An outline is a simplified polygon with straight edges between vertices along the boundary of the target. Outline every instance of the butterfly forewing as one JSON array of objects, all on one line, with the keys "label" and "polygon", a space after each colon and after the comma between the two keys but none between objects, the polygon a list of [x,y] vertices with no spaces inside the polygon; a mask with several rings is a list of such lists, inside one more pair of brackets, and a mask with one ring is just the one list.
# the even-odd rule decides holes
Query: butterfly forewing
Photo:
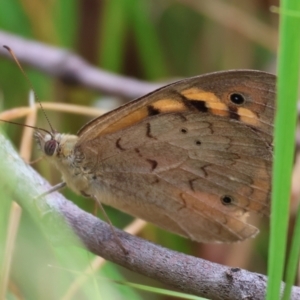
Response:
[{"label": "butterfly forewing", "polygon": [[84,194],[96,196],[99,200],[135,216],[142,218],[166,229],[198,241],[233,241],[242,240],[255,234],[258,230],[246,222],[247,213],[251,211],[268,214],[270,200],[274,106],[275,90],[275,76],[263,72],[242,70],[214,73],[188,79],[172,84],[132,102],[92,121],[79,131],[79,139],[75,147],[77,166],[87,174],[90,183]]},{"label": "butterfly forewing", "polygon": [[[126,104],[116,109],[93,120],[81,128],[77,133],[81,142],[95,138],[102,135],[124,129],[126,127],[131,126],[148,117],[159,113],[178,112],[186,111],[190,109],[195,109],[199,111],[209,111],[213,114],[233,118],[237,118],[249,124],[270,135],[270,139],[272,142],[273,128],[275,88],[275,76],[271,74],[259,71],[247,70],[233,70],[202,75],[182,80],[163,87],[147,95]],[[231,102],[230,95],[241,93],[246,101],[241,107],[237,107]]]}]

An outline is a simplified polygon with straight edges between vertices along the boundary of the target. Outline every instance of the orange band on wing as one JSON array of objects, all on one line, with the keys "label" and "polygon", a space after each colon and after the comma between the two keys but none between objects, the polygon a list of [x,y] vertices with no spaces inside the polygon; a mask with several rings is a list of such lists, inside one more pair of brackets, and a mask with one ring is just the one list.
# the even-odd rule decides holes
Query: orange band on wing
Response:
[{"label": "orange band on wing", "polygon": [[101,133],[101,135],[103,134],[112,133],[125,128],[136,123],[145,118],[148,116],[148,111],[147,107],[144,107],[131,113],[119,120],[110,126],[104,129]]},{"label": "orange band on wing", "polygon": [[181,91],[181,94],[185,96],[187,99],[192,100],[196,100],[208,102],[220,102],[220,100],[214,93],[208,92],[195,88],[191,88],[186,90]]},{"label": "orange band on wing", "polygon": [[239,109],[238,107],[237,113],[239,116],[241,121],[249,125],[251,125],[258,126],[260,123],[258,116],[255,113],[248,109],[241,107]]},{"label": "orange band on wing", "polygon": [[161,99],[153,103],[152,102],[152,107],[155,109],[159,110],[161,112],[172,112],[183,111],[187,110],[183,102],[177,101],[173,99],[169,98],[165,98],[167,99]]}]

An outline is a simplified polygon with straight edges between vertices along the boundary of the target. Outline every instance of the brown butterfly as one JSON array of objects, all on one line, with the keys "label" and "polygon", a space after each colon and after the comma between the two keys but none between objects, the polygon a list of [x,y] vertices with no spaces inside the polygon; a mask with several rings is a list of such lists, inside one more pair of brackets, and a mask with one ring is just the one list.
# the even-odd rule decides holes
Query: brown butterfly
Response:
[{"label": "brown butterfly", "polygon": [[270,202],[273,132],[273,121],[275,109],[275,76],[261,71],[245,70],[233,70],[208,74],[179,81],[161,88],[93,120],[80,129],[77,135],[61,134],[53,131],[48,133],[38,130],[35,135],[40,146],[49,161],[61,171],[63,180],[72,190],[85,196],[91,197],[125,212],[153,223],[167,230],[200,242],[230,242],[239,241],[254,236],[259,230],[246,222],[247,214],[252,211],[268,215]]}]

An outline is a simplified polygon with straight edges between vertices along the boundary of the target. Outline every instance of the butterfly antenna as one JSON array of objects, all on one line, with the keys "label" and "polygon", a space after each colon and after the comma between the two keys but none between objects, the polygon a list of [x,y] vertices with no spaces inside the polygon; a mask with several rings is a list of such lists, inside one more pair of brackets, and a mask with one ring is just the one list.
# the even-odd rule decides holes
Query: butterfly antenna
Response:
[{"label": "butterfly antenna", "polygon": [[8,123],[24,127],[27,127],[32,128],[39,131],[43,131],[47,133],[52,136],[52,133],[45,129],[38,127],[25,124],[21,124],[16,122],[5,120],[0,120],[6,123]]},{"label": "butterfly antenna", "polygon": [[50,127],[52,133],[56,132],[55,131],[52,126],[48,117],[43,107],[39,98],[36,93],[31,81],[25,72],[17,58],[11,48],[5,45],[3,47],[8,51],[19,68],[23,74],[32,90],[34,94],[34,98],[36,99],[39,104],[42,111]]}]

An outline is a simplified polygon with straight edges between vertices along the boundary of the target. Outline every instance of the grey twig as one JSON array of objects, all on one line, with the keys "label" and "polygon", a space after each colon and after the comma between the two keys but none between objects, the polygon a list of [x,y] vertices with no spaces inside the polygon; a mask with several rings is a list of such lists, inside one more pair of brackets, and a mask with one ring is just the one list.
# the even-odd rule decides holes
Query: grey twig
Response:
[{"label": "grey twig", "polygon": [[[71,238],[70,230],[74,232],[84,244],[88,250],[106,259],[139,273],[155,279],[179,290],[188,293],[213,299],[234,300],[241,299],[264,300],[265,296],[267,276],[237,268],[231,268],[173,251],[164,248],[116,229],[117,234],[124,246],[128,251],[128,256],[123,252],[115,241],[109,227],[105,222],[82,210],[58,193],[53,193],[38,200],[33,200],[35,195],[40,194],[44,191],[49,189],[50,185],[35,171],[22,161],[6,139],[0,134],[0,183],[7,188],[11,187],[14,193],[14,197],[19,200],[22,206],[27,206],[31,211],[35,211],[38,206],[38,211],[43,217],[43,223],[48,223],[52,229],[57,228],[49,234],[51,238],[61,245]],[[292,300],[300,299],[300,287],[293,287]],[[68,226],[63,226],[57,220],[65,221]],[[63,227],[68,228],[62,231]]]},{"label": "grey twig", "polygon": [[7,50],[3,48],[3,45],[7,45],[13,50],[20,62],[31,66],[47,74],[61,79],[67,83],[81,85],[90,89],[112,95],[121,96],[125,98],[132,99],[146,94],[156,89],[162,85],[151,83],[127,77],[121,76],[102,70],[91,65],[77,55],[68,50],[55,47],[34,41],[28,40],[15,35],[0,31],[0,56],[11,58]]}]

